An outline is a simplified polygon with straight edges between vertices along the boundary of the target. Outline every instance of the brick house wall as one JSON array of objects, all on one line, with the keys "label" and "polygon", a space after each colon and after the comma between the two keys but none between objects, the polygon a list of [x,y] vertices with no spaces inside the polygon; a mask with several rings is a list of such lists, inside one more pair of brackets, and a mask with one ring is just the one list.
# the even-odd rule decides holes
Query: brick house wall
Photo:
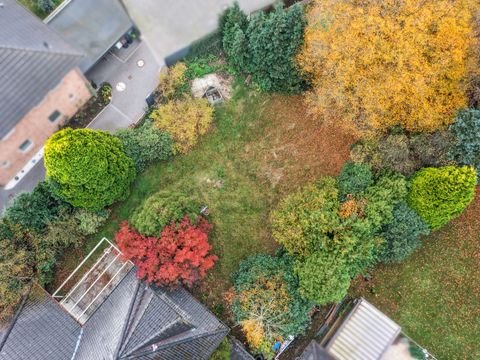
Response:
[{"label": "brick house wall", "polygon": [[0,186],[5,186],[44,145],[45,141],[68,119],[74,115],[88,100],[92,95],[85,78],[78,68],[70,71],[54,89],[50,91],[40,103],[29,111],[23,118],[4,138],[0,140]]}]

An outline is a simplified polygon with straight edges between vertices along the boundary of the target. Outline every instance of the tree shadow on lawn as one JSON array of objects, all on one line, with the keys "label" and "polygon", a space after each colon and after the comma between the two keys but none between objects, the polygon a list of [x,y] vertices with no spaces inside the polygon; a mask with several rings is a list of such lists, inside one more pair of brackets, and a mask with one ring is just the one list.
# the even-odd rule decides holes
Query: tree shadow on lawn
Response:
[{"label": "tree shadow on lawn", "polygon": [[356,279],[350,293],[355,296],[364,296],[401,325],[405,333],[427,349],[439,359],[476,359],[480,358],[480,233],[480,191],[477,187],[476,198],[461,216],[437,231],[424,238],[424,245],[403,263],[396,265],[378,266],[372,273],[372,281],[366,281],[361,278]]}]

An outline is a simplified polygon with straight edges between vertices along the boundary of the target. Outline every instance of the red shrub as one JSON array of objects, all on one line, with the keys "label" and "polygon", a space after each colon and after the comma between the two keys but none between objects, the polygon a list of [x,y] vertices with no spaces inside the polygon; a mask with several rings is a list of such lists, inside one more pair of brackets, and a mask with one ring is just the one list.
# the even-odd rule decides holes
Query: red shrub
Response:
[{"label": "red shrub", "polygon": [[163,229],[160,238],[144,236],[140,234],[126,222],[122,223],[120,229],[115,236],[117,243],[125,258],[131,260],[137,267],[137,276],[149,283],[166,286],[176,286],[180,284],[189,286],[205,276],[207,271],[214,266],[217,256],[209,254],[211,247],[208,242],[208,234],[212,227],[204,218],[199,218],[197,224],[192,224],[189,218],[185,217],[179,224],[172,223]]}]

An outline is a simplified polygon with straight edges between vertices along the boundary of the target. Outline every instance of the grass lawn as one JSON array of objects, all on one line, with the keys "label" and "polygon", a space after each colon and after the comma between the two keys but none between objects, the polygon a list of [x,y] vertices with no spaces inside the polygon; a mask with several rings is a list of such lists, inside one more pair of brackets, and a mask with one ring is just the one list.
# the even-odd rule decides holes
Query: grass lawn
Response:
[{"label": "grass lawn", "polygon": [[[269,212],[281,197],[305,183],[327,174],[335,176],[348,156],[350,145],[354,138],[331,126],[324,126],[305,115],[302,97],[258,94],[240,85],[235,88],[233,99],[217,109],[214,129],[188,154],[176,157],[172,161],[155,164],[138,176],[128,199],[114,207],[110,220],[100,233],[90,239],[83,250],[85,254],[103,236],[112,240],[120,222],[128,218],[144,199],[159,190],[180,191],[198,196],[210,209],[209,219],[215,226],[210,240],[219,259],[213,270],[194,292],[207,305],[224,319],[224,292],[231,287],[230,274],[235,271],[240,261],[251,254],[261,252],[273,253],[277,247],[270,234],[269,223]],[[79,260],[79,253],[67,255],[60,267],[62,275],[57,278],[57,284]]]},{"label": "grass lawn", "polygon": [[362,295],[376,305],[401,325],[405,333],[427,349],[439,359],[480,359],[480,220],[480,191],[477,191],[476,199],[460,217],[425,239],[424,245],[402,264],[378,267],[372,274],[374,278],[367,283],[362,280],[357,281],[352,291],[353,295]]},{"label": "grass lawn", "polygon": [[[20,3],[31,12],[41,19],[42,19],[46,18],[49,14],[39,9],[37,5],[37,0],[19,0]],[[54,0],[55,7],[56,7],[61,4],[63,0]]]},{"label": "grass lawn", "polygon": [[[355,141],[354,137],[335,126],[322,124],[306,115],[302,97],[260,94],[237,85],[232,99],[216,110],[214,127],[189,154],[177,157],[170,161],[153,165],[138,177],[127,200],[114,206],[110,220],[100,233],[90,239],[83,249],[66,255],[57,275],[57,285],[78,263],[80,258],[104,236],[112,240],[121,221],[128,219],[136,207],[152,194],[162,189],[196,194],[209,208],[214,230],[210,240],[219,259],[216,266],[207,277],[194,291],[195,295],[223,319],[228,320],[224,296],[231,286],[230,276],[242,259],[253,253],[262,252],[273,253],[277,247],[270,234],[269,213],[281,198],[304,184],[324,175],[336,175],[348,157],[350,145]],[[429,350],[440,359],[480,359],[480,348],[478,337],[480,330],[480,224],[480,195],[460,218],[425,239],[424,246],[402,264],[376,267],[370,281],[357,280],[351,290],[353,296],[364,296],[399,323],[407,334]]]}]

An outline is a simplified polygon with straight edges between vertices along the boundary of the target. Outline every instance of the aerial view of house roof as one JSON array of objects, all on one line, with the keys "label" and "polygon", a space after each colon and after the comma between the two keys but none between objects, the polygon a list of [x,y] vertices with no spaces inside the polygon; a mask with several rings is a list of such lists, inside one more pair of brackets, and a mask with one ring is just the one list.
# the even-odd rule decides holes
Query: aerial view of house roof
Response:
[{"label": "aerial view of house roof", "polygon": [[387,350],[394,342],[400,333],[401,327],[364,299],[360,299],[344,321],[326,347],[327,351],[337,359],[343,359],[347,360],[362,359],[366,357],[370,359],[381,359],[384,354]]},{"label": "aerial view of house roof", "polygon": [[287,0],[0,0],[0,360],[403,360],[480,359],[480,262],[480,1],[470,0]]},{"label": "aerial view of house roof", "polygon": [[85,55],[79,66],[81,70],[85,72],[95,64],[133,25],[133,24],[119,0],[73,0],[67,2],[49,17],[45,20],[49,27],[62,34],[66,40],[82,51]]},{"label": "aerial view of house roof", "polygon": [[91,359],[207,359],[230,330],[184,289],[169,291],[147,286],[135,278],[135,268],[132,268],[103,302],[83,325],[75,320],[63,307],[39,286],[34,285],[28,296],[9,325],[0,330],[0,359],[33,359],[38,360]]},{"label": "aerial view of house roof", "polygon": [[0,106],[2,113],[0,124],[0,138],[4,137],[23,117],[33,107],[39,103],[49,91],[53,89],[69,71],[78,65],[83,54],[71,46],[57,33],[47,26],[39,19],[25,9],[14,0],[3,0],[0,9],[0,79]]}]

